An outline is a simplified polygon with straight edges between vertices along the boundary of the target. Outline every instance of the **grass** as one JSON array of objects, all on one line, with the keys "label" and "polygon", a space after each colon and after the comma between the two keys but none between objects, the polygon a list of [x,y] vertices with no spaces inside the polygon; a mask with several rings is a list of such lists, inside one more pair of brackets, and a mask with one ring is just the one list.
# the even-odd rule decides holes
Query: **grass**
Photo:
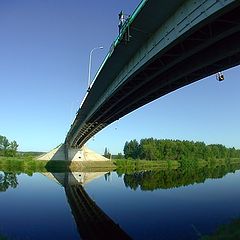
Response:
[{"label": "grass", "polygon": [[97,172],[106,171],[111,171],[116,169],[116,166],[113,161],[93,161],[83,162],[77,161],[79,162],[71,162],[70,167],[69,167],[71,171],[82,169],[85,171],[93,171]]},{"label": "grass", "polygon": [[170,169],[168,168],[175,169],[179,167],[180,167],[180,163],[177,161],[172,160],[166,161],[157,161],[139,160],[120,159],[116,159],[115,161],[114,159],[114,165],[115,163],[118,172],[130,173],[138,171],[148,170],[163,169]]},{"label": "grass", "polygon": [[[0,169],[4,171],[13,172],[20,172],[29,174],[33,174],[35,172],[48,172],[85,171],[92,172],[107,171],[111,171],[117,169],[118,172],[125,173],[132,173],[138,171],[151,170],[172,169],[176,169],[182,166],[183,167],[182,163],[174,160],[162,161],[135,160],[123,159],[118,159],[111,161],[100,161],[84,162],[80,161],[76,162],[62,161],[47,161],[35,160],[33,155],[26,157],[0,157]],[[213,164],[215,165],[239,163],[240,159],[238,157],[233,159],[220,159],[214,162],[210,161],[188,161],[185,167],[193,167],[197,164],[198,167],[202,167]]]},{"label": "grass", "polygon": [[181,161],[172,160],[164,161],[156,161],[144,160],[122,159],[116,159],[115,158],[114,163],[116,166],[117,171],[123,173],[131,173],[139,171],[148,170],[155,170],[176,169],[180,167],[187,168],[203,167],[208,166],[214,165],[215,166],[219,166],[229,164],[239,163],[240,162],[240,158],[233,158],[231,159],[219,159],[210,161],[202,160],[194,161],[190,160],[181,162]]},{"label": "grass", "polygon": [[35,172],[47,172],[46,167],[45,169],[46,163],[45,161],[36,161],[30,158],[26,159],[20,159],[13,157],[14,158],[8,157],[0,157],[0,169],[3,171],[10,172],[14,171],[15,172],[19,172],[30,174],[30,175]]},{"label": "grass", "polygon": [[29,158],[5,157],[0,157],[0,170],[7,172],[26,173],[30,175],[34,173],[35,172],[60,172],[73,171],[71,172],[78,171],[87,171],[92,172],[111,171],[117,168],[116,167],[112,161],[105,162],[105,161],[82,162],[78,161],[79,162],[59,161],[46,161],[36,160],[33,158],[29,157]]}]

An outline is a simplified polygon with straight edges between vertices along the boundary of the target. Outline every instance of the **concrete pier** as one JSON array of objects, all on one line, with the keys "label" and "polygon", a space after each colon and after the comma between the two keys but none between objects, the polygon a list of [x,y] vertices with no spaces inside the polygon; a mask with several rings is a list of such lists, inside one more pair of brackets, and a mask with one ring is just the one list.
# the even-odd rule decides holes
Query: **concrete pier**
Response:
[{"label": "concrete pier", "polygon": [[106,158],[101,155],[97,153],[96,153],[85,146],[84,145],[81,149],[71,148],[66,148],[65,144],[62,144],[57,147],[49,152],[38,157],[37,160],[42,160],[51,161],[49,160],[58,161],[85,161],[110,161],[110,159]]}]

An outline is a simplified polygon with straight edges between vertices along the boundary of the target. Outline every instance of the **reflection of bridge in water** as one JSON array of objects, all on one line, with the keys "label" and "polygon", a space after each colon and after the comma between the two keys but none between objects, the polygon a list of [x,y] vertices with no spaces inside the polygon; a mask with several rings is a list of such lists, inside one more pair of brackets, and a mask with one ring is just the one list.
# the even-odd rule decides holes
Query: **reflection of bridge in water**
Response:
[{"label": "reflection of bridge in water", "polygon": [[49,173],[45,175],[61,184],[65,188],[65,192],[74,217],[76,223],[78,228],[79,233],[82,239],[131,239],[113,220],[100,209],[97,205],[88,195],[84,189],[82,185],[98,177],[102,176],[108,172],[89,173],[79,172],[72,173],[68,173]]}]

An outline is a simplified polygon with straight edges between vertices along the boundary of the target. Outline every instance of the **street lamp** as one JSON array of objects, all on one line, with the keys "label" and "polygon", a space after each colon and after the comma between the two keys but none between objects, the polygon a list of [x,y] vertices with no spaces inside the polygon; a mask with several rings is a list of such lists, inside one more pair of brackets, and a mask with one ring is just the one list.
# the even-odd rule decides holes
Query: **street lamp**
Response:
[{"label": "street lamp", "polygon": [[92,54],[95,50],[99,49],[103,49],[103,47],[101,46],[99,47],[93,48],[90,53],[89,58],[88,74],[88,88],[87,92],[91,91],[90,90],[91,78],[91,68]]}]

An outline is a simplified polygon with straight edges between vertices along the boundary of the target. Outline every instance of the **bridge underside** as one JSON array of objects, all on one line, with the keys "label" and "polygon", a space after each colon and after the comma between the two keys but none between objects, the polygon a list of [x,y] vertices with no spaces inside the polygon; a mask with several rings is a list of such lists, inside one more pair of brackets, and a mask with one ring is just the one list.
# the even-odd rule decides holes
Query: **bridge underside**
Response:
[{"label": "bridge underside", "polygon": [[134,110],[156,99],[184,86],[192,83],[217,72],[236,66],[240,63],[240,46],[239,42],[240,36],[240,16],[239,18],[240,6],[227,10],[224,14],[217,14],[212,16],[211,20],[203,21],[200,26],[196,26],[181,36],[181,39],[177,39],[163,49],[131,75],[125,82],[112,92],[111,97],[108,97],[86,121],[80,125],[77,132],[68,144],[74,147],[81,147],[89,139],[101,129]]}]

